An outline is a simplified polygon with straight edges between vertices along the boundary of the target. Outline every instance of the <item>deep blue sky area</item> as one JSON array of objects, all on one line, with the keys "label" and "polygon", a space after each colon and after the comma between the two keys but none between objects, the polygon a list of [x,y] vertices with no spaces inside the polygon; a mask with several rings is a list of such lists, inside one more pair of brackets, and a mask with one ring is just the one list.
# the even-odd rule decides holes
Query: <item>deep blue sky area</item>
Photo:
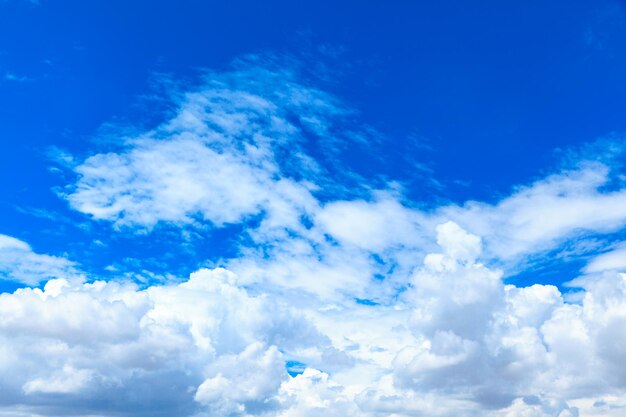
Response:
[{"label": "deep blue sky area", "polygon": [[[53,146],[81,155],[93,152],[92,140],[106,123],[151,125],[160,118],[145,111],[150,96],[158,92],[154,84],[157,74],[168,74],[177,79],[193,79],[202,68],[222,69],[242,54],[268,52],[324,63],[328,73],[324,87],[360,112],[359,119],[378,130],[400,149],[414,149],[414,159],[429,166],[444,187],[431,194],[417,183],[406,192],[417,199],[447,200],[458,203],[471,199],[493,202],[507,194],[514,185],[528,183],[558,162],[556,151],[626,130],[626,3],[614,0],[578,1],[363,1],[95,1],[0,1],[0,173],[3,191],[0,198],[0,232],[19,237],[48,252],[81,250],[99,252],[77,237],[56,248],[54,236],[83,233],[75,227],[86,217],[66,210],[71,225],[33,214],[33,209],[65,210],[66,202],[55,197],[52,190],[72,182],[62,174],[50,172],[49,148]],[[410,178],[412,167],[399,165],[384,173],[390,177]],[[90,224],[90,239],[111,229],[109,225]],[[118,247],[124,248],[124,237],[119,237]],[[224,235],[213,244],[224,244]],[[148,237],[143,244],[154,244]]]}]

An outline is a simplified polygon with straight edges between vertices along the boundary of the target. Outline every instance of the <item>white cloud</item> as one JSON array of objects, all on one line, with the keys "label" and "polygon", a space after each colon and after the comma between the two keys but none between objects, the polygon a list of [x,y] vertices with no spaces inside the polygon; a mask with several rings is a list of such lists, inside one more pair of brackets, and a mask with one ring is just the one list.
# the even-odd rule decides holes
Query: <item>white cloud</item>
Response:
[{"label": "white cloud", "polygon": [[22,388],[25,394],[42,393],[60,393],[67,394],[76,392],[82,389],[88,383],[92,373],[88,370],[77,370],[69,366],[65,366],[61,371],[56,373],[49,378],[45,379],[40,378],[36,378],[25,383]]},{"label": "white cloud", "polygon": [[610,169],[602,163],[582,162],[579,167],[561,172],[535,182],[531,186],[522,187],[493,206],[478,202],[469,202],[462,207],[452,206],[440,209],[439,217],[453,220],[474,233],[479,234],[485,241],[489,255],[499,259],[509,260],[555,248],[568,238],[581,233],[608,233],[620,230],[626,223],[626,189],[622,188],[607,192],[602,189],[613,178]]},{"label": "white cloud", "polygon": [[[118,229],[147,232],[160,223],[196,228],[219,227],[233,223],[258,224],[243,231],[253,242],[241,249],[246,256],[227,263],[249,284],[267,283],[304,290],[326,297],[349,292],[358,297],[387,299],[407,284],[416,260],[435,248],[435,226],[451,220],[482,239],[484,261],[495,261],[514,270],[532,257],[557,249],[565,242],[579,250],[587,250],[576,238],[593,234],[618,232],[626,223],[626,191],[619,187],[604,190],[616,175],[604,163],[587,161],[515,190],[512,194],[493,204],[470,201],[462,205],[447,205],[425,211],[396,191],[376,190],[365,192],[371,185],[362,182],[357,199],[340,199],[334,193],[341,185],[331,185],[327,169],[342,138],[354,136],[342,124],[345,117],[353,112],[329,94],[301,83],[295,71],[278,68],[258,57],[227,72],[206,74],[202,83],[190,91],[175,96],[176,113],[154,129],[125,138],[113,152],[96,154],[73,166],[78,179],[64,194],[73,208],[96,219],[110,221]],[[372,281],[376,277],[388,278],[383,285]],[[356,173],[346,172],[346,177],[360,178]]]},{"label": "white cloud", "polygon": [[[609,191],[607,185],[616,178],[606,164],[584,162],[520,188],[493,205],[474,201],[426,210],[390,189],[355,193],[359,198],[335,195],[324,167],[307,151],[311,137],[332,155],[336,121],[350,112],[329,95],[299,83],[293,72],[242,67],[226,73],[208,75],[201,86],[179,97],[176,115],[152,130],[125,139],[119,148],[93,155],[73,167],[79,178],[64,194],[73,208],[98,220],[110,221],[119,231],[148,232],[161,223],[198,228],[236,223],[247,225],[238,256],[225,262],[228,269],[196,271],[187,282],[139,289],[129,283],[54,279],[40,289],[23,289],[0,297],[0,377],[0,407],[54,416],[59,411],[41,404],[62,404],[63,413],[94,414],[221,416],[535,416],[620,415],[626,396],[623,346],[626,340],[626,284],[620,248],[591,260],[585,275],[570,284],[582,288],[578,303],[568,303],[557,287],[537,283],[524,288],[503,284],[504,271],[493,268],[557,249],[565,240],[588,234],[619,232],[626,222],[626,193],[620,183]],[[11,253],[0,262],[14,278],[33,284],[44,278],[60,278],[69,261],[33,253],[26,243],[5,237],[0,253]],[[284,367],[289,359],[303,363],[304,373],[292,378]],[[43,274],[50,264],[59,272]]]},{"label": "white cloud", "polygon": [[[626,374],[618,370],[625,359],[622,347],[626,340],[626,275],[614,273],[580,279],[572,283],[585,289],[581,304],[567,304],[556,287],[538,284],[522,288],[502,284],[501,272],[492,270],[474,260],[480,257],[480,239],[450,222],[436,227],[441,252],[428,254],[412,275],[412,285],[391,305],[368,306],[340,299],[335,305],[289,292],[245,290],[239,277],[223,269],[199,270],[187,282],[137,289],[133,284],[110,282],[79,283],[61,279],[50,280],[43,289],[21,289],[12,294],[0,294],[0,406],[17,413],[11,404],[45,417],[58,412],[46,398],[62,403],[66,413],[93,414],[112,412],[123,415],[267,416],[308,417],[320,415],[363,416],[441,416],[584,415],[581,411],[619,417]],[[308,367],[303,374],[292,377],[286,373],[286,360],[298,360]]]},{"label": "white cloud", "polygon": [[279,388],[282,381],[287,379],[284,357],[275,346],[267,348],[260,343],[253,343],[242,352],[236,355],[227,355],[218,362],[210,366],[210,376],[198,388],[195,394],[194,399],[207,407],[212,415],[240,415],[261,414],[269,410],[273,410],[277,407],[272,400]]},{"label": "white cloud", "polygon": [[[565,412],[577,415],[575,408],[566,405],[576,399],[606,394],[624,387],[623,375],[615,372],[618,362],[625,359],[623,352],[615,346],[621,346],[623,318],[626,313],[626,275],[613,273],[597,280],[582,279],[574,283],[586,289],[581,305],[565,303],[556,287],[537,284],[523,288],[503,284],[492,271],[479,264],[469,264],[444,254],[436,257],[438,263],[429,264],[415,275],[415,286],[407,295],[415,307],[411,324],[420,336],[420,345],[402,349],[395,362],[397,381],[403,386],[419,391],[426,389],[449,395],[471,396],[478,403],[490,408],[506,407],[516,398],[511,407],[519,407],[510,415],[556,415]],[[529,398],[536,398],[540,406],[526,404]],[[466,236],[456,242],[467,245],[469,240]]]},{"label": "white cloud", "polygon": [[[80,179],[65,195],[72,207],[97,219],[112,221],[118,227],[126,226],[150,229],[160,222],[183,224],[205,221],[217,225],[240,222],[247,217],[266,211],[268,222],[296,225],[298,216],[317,203],[310,195],[311,184],[303,180],[318,173],[319,167],[301,148],[309,135],[325,134],[336,117],[344,113],[331,97],[320,91],[296,83],[291,73],[259,68],[248,68],[228,73],[207,75],[205,83],[179,100],[177,115],[153,130],[126,140],[122,151],[95,154],[74,168]],[[330,142],[328,137],[318,140]]]},{"label": "white cloud", "polygon": [[626,248],[622,245],[595,257],[590,261],[584,269],[584,272],[589,273],[596,273],[611,270],[626,270]]},{"label": "white cloud", "polygon": [[302,315],[263,296],[252,297],[236,285],[236,277],[226,270],[198,270],[185,283],[139,290],[130,284],[97,282],[89,284],[73,284],[64,280],[50,280],[43,289],[21,289],[12,294],[0,294],[0,335],[2,355],[0,361],[0,404],[5,407],[15,403],[42,415],[56,414],[53,406],[41,407],[43,399],[56,395],[69,401],[65,413],[108,413],[135,415],[139,407],[142,415],[185,415],[193,411],[209,411],[214,415],[259,415],[278,406],[271,401],[277,394],[282,382],[288,379],[285,367],[286,355],[302,346],[322,349],[330,343]]},{"label": "white cloud", "polygon": [[344,393],[345,388],[329,379],[329,375],[316,369],[306,368],[303,373],[283,383],[280,388],[280,402],[283,410],[277,415],[281,417],[322,417],[330,416],[344,417],[357,416],[362,412],[350,396]]},{"label": "white cloud", "polygon": [[254,214],[260,211],[266,198],[263,188],[271,185],[271,175],[263,169],[251,166],[234,156],[214,151],[195,140],[178,138],[169,141],[143,140],[135,143],[135,147],[128,155],[102,154],[89,158],[76,171],[82,176],[75,193],[68,198],[74,207],[99,219],[113,220],[116,225],[139,225],[150,228],[160,221],[167,221],[179,223],[192,223],[197,215],[218,225],[240,221],[243,216]]},{"label": "white cloud", "polygon": [[64,258],[35,253],[27,243],[13,237],[0,234],[0,277],[10,281],[14,281],[31,285],[35,285],[42,281],[53,278],[76,278],[79,274],[74,263]]},{"label": "white cloud", "polygon": [[382,194],[375,201],[369,202],[360,200],[352,201],[339,201],[330,203],[317,213],[315,220],[318,227],[343,244],[349,245],[377,253],[381,253],[391,247],[407,246],[416,247],[424,241],[422,227],[424,215],[418,212],[404,207],[398,200],[387,194]]}]

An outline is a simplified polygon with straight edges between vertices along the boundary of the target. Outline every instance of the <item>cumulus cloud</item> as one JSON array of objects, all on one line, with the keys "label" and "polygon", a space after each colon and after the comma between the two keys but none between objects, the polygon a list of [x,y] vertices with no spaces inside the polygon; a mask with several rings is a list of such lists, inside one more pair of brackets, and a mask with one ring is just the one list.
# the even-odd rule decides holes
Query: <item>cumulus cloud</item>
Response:
[{"label": "cumulus cloud", "polygon": [[235,284],[236,277],[226,270],[200,270],[181,284],[140,290],[131,284],[98,282],[78,284],[61,279],[50,280],[43,289],[21,289],[12,294],[0,294],[0,337],[2,344],[0,403],[2,407],[18,406],[42,415],[56,415],[55,404],[62,400],[65,413],[133,415],[186,415],[204,410],[209,415],[259,415],[279,407],[272,400],[278,393],[282,382],[288,379],[284,362],[291,352],[305,346],[309,348],[326,348],[330,343],[301,314],[264,296],[252,297]]},{"label": "cumulus cloud", "polygon": [[[480,240],[451,222],[436,228],[441,251],[428,254],[412,276],[412,286],[391,306],[352,304],[314,307],[274,293],[253,295],[242,287],[238,277],[225,269],[199,270],[183,283],[151,287],[142,290],[126,282],[73,283],[62,279],[51,280],[41,289],[21,289],[12,294],[0,294],[0,335],[2,346],[0,402],[5,409],[15,406],[38,415],[57,415],[56,404],[62,403],[66,413],[131,415],[308,416],[326,415],[349,416],[482,415],[495,416],[524,415],[538,416],[617,415],[624,400],[620,394],[626,387],[626,373],[619,371],[625,358],[622,346],[626,338],[626,275],[614,272],[599,278],[582,278],[572,283],[585,291],[580,304],[567,303],[555,286],[536,284],[526,288],[503,284],[500,272],[492,270],[473,259],[480,254]],[[290,377],[286,367],[288,359],[306,363],[304,373]]]}]

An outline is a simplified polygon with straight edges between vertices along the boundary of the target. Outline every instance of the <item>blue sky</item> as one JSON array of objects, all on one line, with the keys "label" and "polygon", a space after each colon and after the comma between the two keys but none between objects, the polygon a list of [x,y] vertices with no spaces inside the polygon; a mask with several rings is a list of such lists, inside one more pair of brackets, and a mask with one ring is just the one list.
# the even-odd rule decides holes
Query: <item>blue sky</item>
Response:
[{"label": "blue sky", "polygon": [[[447,415],[539,416],[618,415],[626,404],[626,374],[609,371],[626,359],[613,340],[626,340],[626,299],[622,272],[626,267],[626,179],[624,171],[626,118],[626,3],[615,0],[563,2],[352,2],[48,1],[0,0],[0,179],[0,354],[0,375],[18,375],[0,383],[0,416],[106,415],[317,416]],[[142,406],[159,398],[162,406]]]},{"label": "blue sky", "polygon": [[[2,155],[3,178],[12,178],[18,171],[20,180],[5,181],[5,196],[1,204],[4,232],[26,239],[47,252],[84,252],[92,236],[72,230],[79,219],[50,190],[64,185],[63,180],[50,173],[50,147],[85,156],[94,150],[94,144],[109,125],[152,126],[160,121],[167,110],[165,83],[193,83],[204,68],[223,69],[243,54],[264,53],[287,55],[300,63],[320,85],[359,112],[353,123],[369,126],[390,142],[376,166],[368,154],[344,152],[342,159],[368,174],[407,181],[406,196],[425,204],[474,200],[493,202],[510,192],[514,186],[533,181],[559,164],[563,151],[624,130],[623,109],[626,104],[625,59],[624,5],[617,1],[511,5],[489,2],[468,5],[459,2],[368,4],[345,2],[337,5],[273,3],[260,5],[233,2],[228,5],[197,2],[167,3],[63,2],[59,4],[5,1],[2,5],[2,40],[0,60],[3,120],[0,135],[12,149]],[[219,258],[224,247],[222,235],[213,243],[218,250],[197,249],[204,252],[192,262]],[[102,267],[121,255],[111,250],[82,260]],[[73,220],[60,228],[59,222],[32,215],[34,210],[50,210]],[[111,236],[105,228],[104,236],[133,251],[134,242]],[[55,233],[73,236],[60,248]],[[414,162],[426,169],[416,176]],[[139,258],[145,257],[146,244],[142,242]]]}]

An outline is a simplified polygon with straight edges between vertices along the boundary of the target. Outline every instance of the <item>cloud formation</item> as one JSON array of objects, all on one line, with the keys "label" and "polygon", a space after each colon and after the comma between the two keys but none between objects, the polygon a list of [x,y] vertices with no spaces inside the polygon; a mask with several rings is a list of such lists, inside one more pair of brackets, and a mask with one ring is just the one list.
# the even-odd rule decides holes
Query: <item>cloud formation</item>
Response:
[{"label": "cloud formation", "polygon": [[303,151],[313,134],[331,144],[333,123],[346,112],[332,97],[319,90],[298,84],[291,72],[254,67],[244,67],[225,74],[208,74],[203,85],[179,97],[178,108],[173,118],[150,131],[125,140],[122,151],[96,154],[75,167],[80,180],[68,191],[67,198],[72,207],[97,219],[112,221],[116,227],[135,227],[151,229],[159,222],[185,224],[201,221],[220,226],[226,223],[237,223],[262,211],[267,214],[268,222],[279,221],[283,224],[296,224],[298,216],[317,202],[309,194],[315,185],[304,180],[315,177],[321,167]]},{"label": "cloud formation", "polygon": [[92,283],[73,284],[63,279],[50,280],[43,289],[21,289],[12,294],[0,294],[0,337],[2,341],[2,387],[0,399],[3,407],[23,405],[42,415],[56,415],[55,402],[62,401],[67,413],[131,415],[184,415],[204,408],[209,415],[244,415],[276,408],[270,401],[277,394],[282,382],[289,378],[284,365],[286,355],[302,347],[324,346],[329,343],[301,314],[264,296],[252,297],[236,285],[236,277],[226,270],[198,270],[185,283],[139,290],[132,284],[97,281]]},{"label": "cloud formation", "polygon": [[555,248],[565,240],[578,234],[605,233],[619,231],[626,223],[626,188],[622,187],[612,190],[608,186],[614,179],[615,173],[604,163],[582,160],[577,166],[539,180],[529,186],[521,187],[511,195],[494,205],[490,205],[478,202],[469,202],[462,207],[448,207],[442,210],[442,215],[451,218],[484,237],[493,256],[502,259],[510,259]]},{"label": "cloud formation", "polygon": [[75,263],[64,258],[35,253],[30,246],[25,242],[10,236],[0,234],[0,277],[11,281],[15,281],[30,285],[36,285],[43,281],[53,278],[65,277],[66,278],[79,276]]},{"label": "cloud formation", "polygon": [[[116,147],[94,153],[71,167],[78,178],[63,193],[72,208],[98,221],[110,223],[115,234],[156,233],[161,225],[204,234],[235,223],[242,227],[236,255],[224,261],[225,269],[200,269],[182,282],[141,287],[123,280],[105,282],[93,276],[79,278],[71,261],[34,253],[26,243],[0,235],[0,267],[7,278],[33,286],[0,295],[0,415],[138,415],[311,417],[316,416],[621,416],[626,405],[626,373],[619,371],[626,358],[626,282],[621,244],[598,243],[601,250],[566,290],[536,282],[524,287],[505,283],[503,265],[518,266],[534,256],[561,250],[565,242],[620,232],[626,221],[626,191],[610,163],[584,160],[517,189],[494,204],[472,201],[427,209],[419,202],[409,201],[395,183],[375,186],[356,170],[334,175],[341,147],[356,146],[359,130],[344,123],[354,112],[330,94],[310,86],[295,70],[261,64],[258,57],[223,73],[207,73],[201,84],[174,97],[176,109],[172,117],[152,129],[123,138]],[[353,191],[332,181],[339,178],[358,183]]]},{"label": "cloud formation", "polygon": [[[2,352],[2,407],[21,406],[38,415],[56,415],[59,401],[69,412],[81,414],[151,415],[300,416],[331,415],[521,415],[619,415],[626,375],[618,371],[626,358],[621,347],[626,339],[626,274],[614,273],[581,279],[573,284],[585,290],[580,304],[567,303],[555,286],[537,284],[523,288],[502,284],[500,271],[491,270],[475,260],[480,254],[480,240],[449,221],[437,228],[440,252],[428,254],[412,277],[412,285],[393,306],[341,305],[296,308],[297,300],[276,297],[276,293],[252,295],[239,286],[237,276],[223,269],[197,271],[184,283],[138,289],[132,284],[100,281],[78,284],[62,279],[50,280],[42,290],[25,288],[0,296],[0,333]],[[307,364],[304,374],[289,376],[285,362],[295,359]]]}]

